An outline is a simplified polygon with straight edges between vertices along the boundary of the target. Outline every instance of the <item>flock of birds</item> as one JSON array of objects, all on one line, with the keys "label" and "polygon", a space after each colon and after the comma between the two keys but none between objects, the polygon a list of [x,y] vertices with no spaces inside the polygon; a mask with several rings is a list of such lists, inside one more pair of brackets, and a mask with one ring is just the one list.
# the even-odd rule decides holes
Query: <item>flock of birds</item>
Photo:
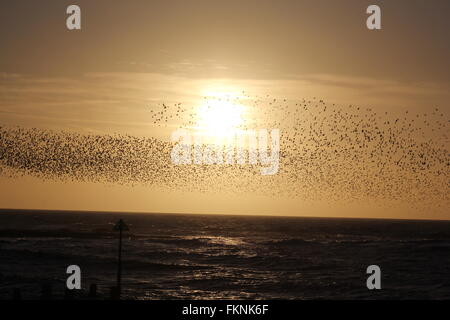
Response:
[{"label": "flock of birds", "polygon": [[[280,167],[277,175],[263,176],[259,172],[260,165],[174,165],[171,161],[172,142],[153,137],[147,138],[121,134],[111,135],[99,135],[19,127],[0,127],[0,175],[30,175],[45,179],[56,179],[126,184],[149,184],[172,190],[189,191],[257,194],[276,197],[280,196],[306,200],[331,202],[374,201],[381,203],[401,203],[428,209],[445,210],[449,204],[449,174],[450,165],[448,127],[450,121],[444,113],[435,107],[426,113],[414,113],[408,110],[384,112],[352,105],[344,106],[329,104],[317,98],[294,101],[267,96],[249,96],[244,93],[239,97],[222,97],[230,104],[241,104],[246,106],[245,122],[239,129],[280,128]],[[199,116],[194,108],[178,103],[149,107],[153,126],[162,127],[174,126],[173,121],[178,121],[177,126],[193,129]]]}]

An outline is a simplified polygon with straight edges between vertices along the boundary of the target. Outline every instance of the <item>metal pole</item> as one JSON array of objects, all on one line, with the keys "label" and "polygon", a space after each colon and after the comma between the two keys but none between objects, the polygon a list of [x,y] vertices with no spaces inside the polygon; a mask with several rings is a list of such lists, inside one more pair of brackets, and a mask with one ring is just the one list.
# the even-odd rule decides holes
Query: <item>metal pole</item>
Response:
[{"label": "metal pole", "polygon": [[121,260],[122,242],[122,225],[120,225],[119,228],[119,243],[118,262],[118,267],[117,280],[117,284],[118,296],[120,300],[121,290]]}]

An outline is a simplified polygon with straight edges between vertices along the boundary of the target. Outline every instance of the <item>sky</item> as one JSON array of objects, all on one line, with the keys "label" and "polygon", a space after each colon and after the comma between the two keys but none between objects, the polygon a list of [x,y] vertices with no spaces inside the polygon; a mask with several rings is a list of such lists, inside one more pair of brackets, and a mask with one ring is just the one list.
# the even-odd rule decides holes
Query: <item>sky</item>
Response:
[{"label": "sky", "polygon": [[[423,138],[439,145],[448,158],[448,118],[450,107],[449,19],[450,5],[448,1],[364,1],[359,0],[331,1],[253,1],[184,1],[134,0],[117,2],[105,1],[29,1],[18,0],[0,2],[0,126],[29,128],[101,135],[122,134],[170,141],[170,134],[179,124],[176,119],[163,126],[154,121],[154,112],[162,105],[181,103],[188,108],[196,108],[206,95],[215,99],[224,95],[240,96],[244,90],[246,103],[253,104],[257,100],[266,105],[274,98],[289,101],[282,112],[295,112],[297,100],[314,99],[325,101],[329,106],[361,106],[379,114],[389,113],[392,121],[406,112],[433,118],[429,122],[443,121],[438,130],[427,130]],[[237,194],[213,189],[204,192],[155,184],[121,184],[99,181],[44,179],[32,174],[0,177],[0,207],[9,208],[168,212],[335,216],[398,218],[448,219],[448,174],[436,178],[421,171],[420,186],[400,182],[415,175],[414,171],[398,173],[393,166],[389,176],[377,181],[377,187],[391,179],[403,193],[430,193],[429,199],[440,205],[431,209],[426,201],[412,206],[405,198],[393,201],[382,198],[389,188],[378,191],[380,198],[369,202],[365,197],[353,203],[346,201],[321,201],[337,191],[324,191],[319,198],[310,195],[312,189],[295,194],[288,192],[274,196],[251,188]],[[81,30],[66,30],[66,7],[75,3],[81,7]],[[372,4],[380,5],[382,15],[382,30],[368,30],[366,8]],[[296,184],[281,179],[269,182],[281,188],[296,188]],[[340,177],[321,179],[338,183],[348,172],[340,171]],[[263,113],[256,110],[251,116],[262,117]],[[313,116],[305,122],[314,125]],[[368,116],[362,111],[357,111],[360,117]],[[285,169],[289,173],[298,169]]]}]

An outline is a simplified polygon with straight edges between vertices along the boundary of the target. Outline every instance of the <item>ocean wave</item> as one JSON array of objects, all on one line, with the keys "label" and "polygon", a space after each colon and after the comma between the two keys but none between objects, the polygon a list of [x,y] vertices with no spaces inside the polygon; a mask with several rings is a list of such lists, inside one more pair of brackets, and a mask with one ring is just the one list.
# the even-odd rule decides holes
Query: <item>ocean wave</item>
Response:
[{"label": "ocean wave", "polygon": [[318,242],[297,238],[291,238],[289,239],[270,240],[263,242],[263,245],[274,246],[293,246],[306,245],[310,245]]},{"label": "ocean wave", "polygon": [[78,232],[66,229],[46,230],[18,229],[3,229],[0,233],[0,238],[14,238],[18,239],[31,238],[51,238],[54,240],[58,238],[80,238],[87,239],[110,238],[116,235],[112,232],[105,232],[107,231],[99,232],[88,232],[84,231],[82,232]]}]

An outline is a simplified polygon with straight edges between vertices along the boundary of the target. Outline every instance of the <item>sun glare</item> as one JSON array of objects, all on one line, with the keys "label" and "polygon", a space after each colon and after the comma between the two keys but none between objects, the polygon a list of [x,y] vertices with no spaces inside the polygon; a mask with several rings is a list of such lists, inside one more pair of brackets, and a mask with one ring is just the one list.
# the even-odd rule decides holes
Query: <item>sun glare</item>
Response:
[{"label": "sun glare", "polygon": [[244,118],[245,106],[238,103],[232,98],[227,98],[219,96],[215,96],[208,98],[199,106],[197,114],[197,129],[204,134],[213,138],[222,138],[234,133],[233,131],[240,128],[244,123]]}]

